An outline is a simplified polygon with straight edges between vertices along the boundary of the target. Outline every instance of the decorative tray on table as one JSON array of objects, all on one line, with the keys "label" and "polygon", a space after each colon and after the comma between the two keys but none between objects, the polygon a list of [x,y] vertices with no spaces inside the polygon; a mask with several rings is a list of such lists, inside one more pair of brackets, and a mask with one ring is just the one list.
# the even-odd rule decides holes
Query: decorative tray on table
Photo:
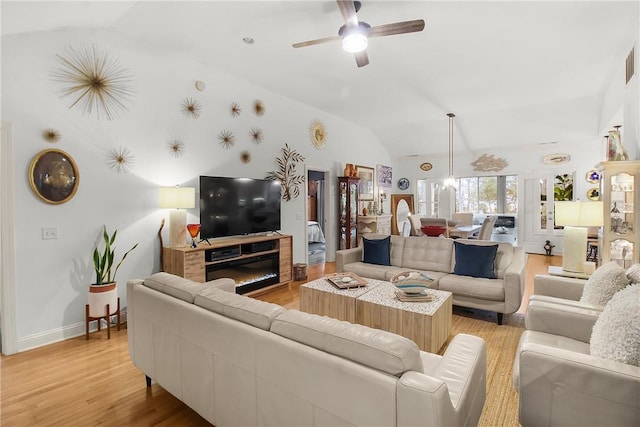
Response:
[{"label": "decorative tray on table", "polygon": [[335,286],[340,289],[358,288],[359,287],[367,286],[368,282],[356,274],[351,272],[347,272],[343,273],[336,273],[325,276],[328,281]]},{"label": "decorative tray on table", "polygon": [[428,302],[433,301],[433,296],[428,293],[427,289],[432,285],[433,279],[425,274],[420,272],[412,271],[407,271],[396,274],[389,280],[397,289],[395,292],[397,299],[403,302]]}]

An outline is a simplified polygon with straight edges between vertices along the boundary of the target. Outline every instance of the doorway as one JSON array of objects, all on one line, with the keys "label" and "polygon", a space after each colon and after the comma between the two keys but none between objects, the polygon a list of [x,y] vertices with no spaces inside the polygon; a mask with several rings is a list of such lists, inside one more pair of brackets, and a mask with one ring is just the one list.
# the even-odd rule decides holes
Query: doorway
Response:
[{"label": "doorway", "polygon": [[307,233],[307,265],[324,264],[326,260],[326,254],[327,250],[326,246],[327,218],[327,195],[328,187],[326,179],[327,175],[326,171],[307,168],[306,208]]},{"label": "doorway", "polygon": [[[545,254],[545,244],[547,240],[552,246],[552,254],[563,254],[563,228],[555,226],[554,207],[554,200],[573,200],[573,174],[557,174],[549,173],[523,178],[519,187],[524,189],[524,195],[520,199],[518,212],[524,212],[523,219],[523,225],[519,230],[518,242],[520,240],[526,252],[531,253]],[[563,181],[563,177],[570,177],[571,183],[570,187]]]}]

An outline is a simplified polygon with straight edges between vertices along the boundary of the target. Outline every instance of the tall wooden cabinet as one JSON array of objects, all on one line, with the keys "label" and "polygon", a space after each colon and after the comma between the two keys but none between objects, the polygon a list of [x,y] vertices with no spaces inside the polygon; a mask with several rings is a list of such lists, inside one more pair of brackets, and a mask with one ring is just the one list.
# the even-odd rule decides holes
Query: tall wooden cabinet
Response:
[{"label": "tall wooden cabinet", "polygon": [[638,211],[640,207],[640,194],[638,187],[640,180],[640,161],[635,160],[631,161],[606,161],[597,165],[600,175],[600,182],[604,213],[604,222],[600,238],[599,255],[602,264],[613,260],[627,269],[631,264],[639,262],[640,242],[640,215]]},{"label": "tall wooden cabinet", "polygon": [[338,250],[354,248],[358,246],[357,226],[358,206],[358,193],[359,178],[353,177],[338,177]]}]

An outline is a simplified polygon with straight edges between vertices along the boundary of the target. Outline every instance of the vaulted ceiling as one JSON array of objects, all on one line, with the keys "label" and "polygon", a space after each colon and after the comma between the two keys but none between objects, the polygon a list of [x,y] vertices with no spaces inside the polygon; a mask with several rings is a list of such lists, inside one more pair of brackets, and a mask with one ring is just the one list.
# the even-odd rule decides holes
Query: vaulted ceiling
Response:
[{"label": "vaulted ceiling", "polygon": [[[110,29],[131,40],[132,46],[161,54],[173,52],[190,56],[205,65],[221,68],[265,88],[316,107],[372,130],[394,157],[447,151],[447,112],[455,112],[456,149],[495,150],[504,147],[528,146],[555,141],[578,145],[601,138],[602,128],[611,124],[600,122],[603,90],[621,67],[639,32],[639,1],[386,1],[364,0],[358,18],[373,25],[424,18],[426,26],[423,32],[369,39],[369,66],[357,68],[353,55],[343,51],[339,41],[294,50],[292,43],[335,35],[343,22],[335,1],[254,1],[24,2],[2,1],[2,35],[87,27]],[[243,43],[245,37],[254,38],[254,44]]]}]

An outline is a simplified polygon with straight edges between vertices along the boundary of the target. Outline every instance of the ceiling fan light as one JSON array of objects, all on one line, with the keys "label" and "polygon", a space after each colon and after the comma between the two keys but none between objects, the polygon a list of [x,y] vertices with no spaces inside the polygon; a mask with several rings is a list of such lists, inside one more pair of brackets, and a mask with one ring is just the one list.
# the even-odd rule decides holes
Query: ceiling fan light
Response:
[{"label": "ceiling fan light", "polygon": [[342,41],[343,45],[343,50],[348,51],[346,52],[356,53],[364,51],[367,47],[368,43],[367,36],[357,31],[354,31],[344,36]]}]

